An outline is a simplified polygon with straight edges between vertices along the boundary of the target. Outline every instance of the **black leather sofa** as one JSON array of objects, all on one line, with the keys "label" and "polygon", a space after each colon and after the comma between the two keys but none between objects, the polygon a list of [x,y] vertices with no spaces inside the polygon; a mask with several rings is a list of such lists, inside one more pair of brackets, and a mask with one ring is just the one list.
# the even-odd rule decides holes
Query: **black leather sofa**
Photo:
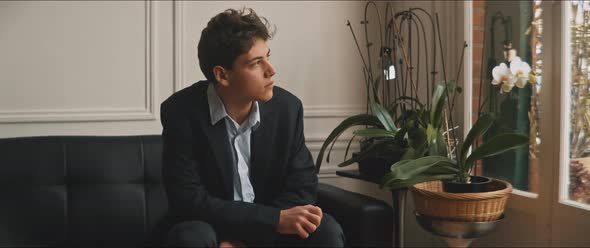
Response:
[{"label": "black leather sofa", "polygon": [[[168,209],[166,197],[161,180],[161,155],[162,143],[159,135],[141,136],[64,136],[8,138],[0,139],[0,247],[33,246],[154,246],[153,238],[162,234],[161,222]],[[347,246],[392,246],[392,210],[386,203],[363,195],[320,183],[318,195],[318,204],[324,211],[333,215],[341,224],[347,238]]]}]

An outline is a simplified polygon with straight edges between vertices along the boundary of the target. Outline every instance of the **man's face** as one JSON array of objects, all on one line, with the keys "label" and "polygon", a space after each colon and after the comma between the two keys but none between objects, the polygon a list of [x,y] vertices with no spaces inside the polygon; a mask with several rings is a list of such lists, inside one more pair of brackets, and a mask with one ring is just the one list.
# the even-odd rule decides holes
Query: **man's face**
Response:
[{"label": "man's face", "polygon": [[260,101],[265,102],[271,99],[273,95],[273,89],[274,81],[272,77],[276,72],[269,60],[270,56],[270,50],[263,39],[255,39],[252,47],[248,52],[237,57],[233,65],[233,69],[229,70],[228,79],[229,87],[235,94],[243,97],[243,100],[252,101]]}]

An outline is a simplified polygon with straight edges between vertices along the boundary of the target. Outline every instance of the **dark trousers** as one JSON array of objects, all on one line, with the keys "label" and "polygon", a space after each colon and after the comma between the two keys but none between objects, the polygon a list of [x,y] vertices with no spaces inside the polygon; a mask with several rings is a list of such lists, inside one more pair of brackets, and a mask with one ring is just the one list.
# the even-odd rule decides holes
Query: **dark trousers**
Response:
[{"label": "dark trousers", "polygon": [[[272,238],[270,242],[267,240],[261,240],[251,239],[246,241],[238,240],[244,242],[246,246],[283,246],[316,247],[344,247],[345,238],[341,226],[336,222],[332,216],[324,213],[319,227],[304,240],[297,235],[285,235],[276,233],[275,237]],[[210,224],[202,221],[186,221],[174,225],[170,231],[166,235],[164,243],[165,246],[184,247],[218,247],[221,240],[223,240]]]}]

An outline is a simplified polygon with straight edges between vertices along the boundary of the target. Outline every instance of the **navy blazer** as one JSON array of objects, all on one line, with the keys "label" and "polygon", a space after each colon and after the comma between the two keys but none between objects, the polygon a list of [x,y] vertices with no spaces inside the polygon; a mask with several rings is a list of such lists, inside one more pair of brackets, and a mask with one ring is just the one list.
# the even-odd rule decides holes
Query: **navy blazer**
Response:
[{"label": "navy blazer", "polygon": [[247,230],[251,228],[272,233],[276,232],[279,219],[280,210],[300,205],[315,204],[318,179],[312,157],[305,144],[303,121],[303,110],[301,101],[296,97],[282,88],[275,86],[273,90],[273,98],[265,103],[260,102],[259,107],[261,120],[260,125],[251,135],[251,155],[250,178],[255,194],[254,203],[233,201],[233,151],[229,143],[224,120],[212,125],[206,93],[209,81],[200,81],[172,95],[161,104],[161,120],[163,127],[163,155],[162,174],[171,212],[178,220],[201,220],[210,224],[216,229],[228,230],[230,229]]}]

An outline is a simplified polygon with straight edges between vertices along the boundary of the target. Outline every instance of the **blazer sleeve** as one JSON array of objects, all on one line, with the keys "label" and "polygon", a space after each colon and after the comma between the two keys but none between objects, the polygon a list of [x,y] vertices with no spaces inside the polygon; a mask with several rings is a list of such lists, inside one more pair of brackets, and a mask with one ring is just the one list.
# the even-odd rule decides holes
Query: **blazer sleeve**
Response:
[{"label": "blazer sleeve", "polygon": [[282,192],[273,200],[271,205],[284,209],[308,204],[315,205],[317,197],[317,191],[318,179],[313,159],[310,152],[305,144],[303,117],[303,108],[301,102],[298,100],[296,115],[296,122],[293,141],[290,145],[290,153],[287,164],[287,173]]},{"label": "blazer sleeve", "polygon": [[265,233],[275,233],[279,222],[280,209],[273,207],[250,203],[226,200],[209,195],[207,190],[201,182],[201,176],[198,168],[202,165],[194,151],[193,145],[203,141],[194,140],[191,125],[196,124],[190,122],[187,114],[181,112],[177,106],[164,102],[161,107],[161,119],[163,127],[163,137],[162,169],[163,181],[171,211],[178,218],[185,220],[201,220],[211,224],[216,230],[256,230]]}]

